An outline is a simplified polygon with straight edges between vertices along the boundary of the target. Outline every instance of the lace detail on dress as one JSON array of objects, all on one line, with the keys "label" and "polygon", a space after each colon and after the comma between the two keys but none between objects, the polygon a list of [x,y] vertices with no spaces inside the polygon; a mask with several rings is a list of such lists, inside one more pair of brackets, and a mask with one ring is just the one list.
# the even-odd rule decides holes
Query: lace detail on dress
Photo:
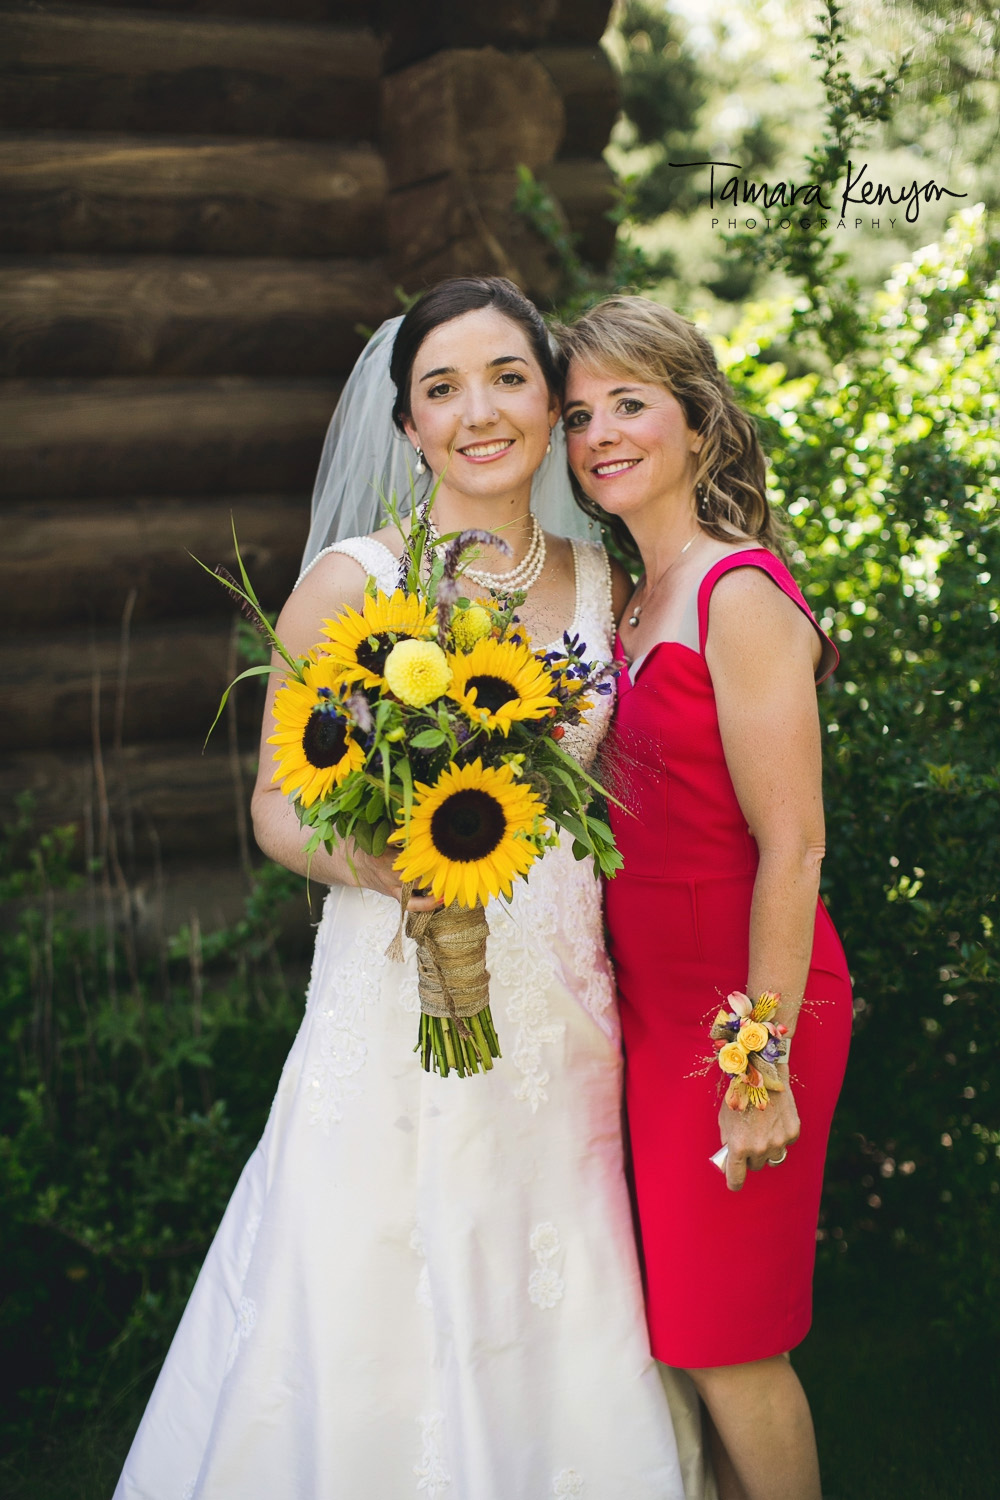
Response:
[{"label": "lace detail on dress", "polygon": [[255,1301],[243,1295],[238,1305],[236,1321],[227,1357],[226,1368],[227,1374],[231,1371],[236,1360],[242,1342],[250,1338],[256,1325],[257,1311]]},{"label": "lace detail on dress", "polygon": [[415,1226],[409,1237],[409,1248],[423,1261],[415,1287],[415,1299],[419,1305],[430,1309],[432,1304],[428,1266],[426,1262],[426,1252],[423,1236],[419,1226]]},{"label": "lace detail on dress", "polygon": [[346,1102],[360,1094],[360,1084],[356,1077],[367,1061],[368,1049],[365,1034],[364,1014],[366,1007],[379,998],[379,971],[386,963],[384,950],[391,935],[383,937],[390,927],[386,919],[379,920],[373,911],[371,920],[362,924],[358,933],[358,948],[362,950],[341,963],[332,962],[321,976],[319,1010],[316,1020],[316,1040],[312,1053],[315,1060],[305,1079],[310,1122],[328,1134],[331,1126],[343,1120]]},{"label": "lace detail on dress", "polygon": [[514,1097],[529,1104],[533,1114],[548,1097],[549,1071],[543,1065],[543,1047],[559,1043],[565,1035],[565,1022],[550,1020],[549,998],[556,972],[552,957],[559,913],[551,885],[540,866],[531,885],[519,881],[514,889],[509,911],[500,901],[491,903],[489,914],[490,933],[487,952],[487,967],[498,983],[508,987],[514,995],[505,1008],[507,1020],[516,1028],[510,1051],[511,1062],[523,1075]]},{"label": "lace detail on dress", "polygon": [[444,1421],[444,1414],[436,1411],[421,1420],[422,1436],[422,1456],[414,1468],[418,1481],[416,1488],[432,1500],[450,1488],[451,1480],[441,1449],[441,1431]]},{"label": "lace detail on dress", "polygon": [[617,1043],[621,1034],[615,999],[615,991],[611,968],[602,939],[602,895],[599,879],[591,875],[589,866],[580,866],[572,857],[571,848],[561,846],[548,857],[560,860],[560,877],[566,884],[566,898],[563,908],[563,920],[570,953],[574,982],[572,987],[575,997],[609,1039]]},{"label": "lace detail on dress", "polygon": [[[601,544],[573,540],[577,587],[577,603],[571,630],[579,634],[586,643],[585,660],[609,662],[612,658],[614,629],[610,561],[607,553]],[[610,695],[596,695],[593,707],[581,724],[567,727],[561,746],[587,768],[591,765],[607,729],[614,701]]]},{"label": "lace detail on dress", "polygon": [[562,1299],[565,1289],[564,1279],[557,1271],[553,1263],[560,1254],[562,1249],[558,1231],[552,1222],[544,1222],[536,1227],[530,1236],[529,1245],[537,1264],[529,1275],[528,1292],[530,1301],[540,1308],[551,1309]]},{"label": "lace detail on dress", "polygon": [[561,1471],[554,1477],[551,1495],[561,1500],[565,1497],[578,1497],[584,1495],[584,1480],[577,1470],[569,1467]]},{"label": "lace detail on dress", "polygon": [[339,553],[349,556],[363,568],[369,576],[374,578],[377,586],[384,593],[391,594],[398,585],[399,573],[399,561],[385,544],[371,537],[355,537],[342,540],[325,548],[317,554],[299,576],[294,587],[296,588],[322,558],[332,553]]}]

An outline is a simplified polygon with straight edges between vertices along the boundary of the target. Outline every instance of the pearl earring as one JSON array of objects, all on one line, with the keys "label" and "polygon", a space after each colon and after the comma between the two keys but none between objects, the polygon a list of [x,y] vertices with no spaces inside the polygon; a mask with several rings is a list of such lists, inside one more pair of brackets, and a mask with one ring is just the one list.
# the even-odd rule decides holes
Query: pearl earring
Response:
[{"label": "pearl earring", "polygon": [[426,471],[426,465],[425,458],[422,448],[416,447],[416,458],[415,473],[419,476],[423,475]]},{"label": "pearl earring", "polygon": [[546,452],[546,456],[551,455],[552,451],[552,443],[550,439],[547,445]]}]

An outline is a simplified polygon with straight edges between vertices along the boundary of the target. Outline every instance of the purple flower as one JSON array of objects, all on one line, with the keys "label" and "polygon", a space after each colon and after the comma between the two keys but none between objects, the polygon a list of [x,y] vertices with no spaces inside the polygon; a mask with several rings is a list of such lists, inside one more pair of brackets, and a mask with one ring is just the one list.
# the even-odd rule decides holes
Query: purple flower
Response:
[{"label": "purple flower", "polygon": [[508,556],[512,555],[512,549],[509,543],[496,534],[480,529],[468,529],[460,533],[447,547],[444,558],[444,578],[453,580],[458,571],[462,556],[473,545],[493,546],[504,555]]},{"label": "purple flower", "polygon": [[362,734],[369,734],[373,727],[373,720],[367,696],[360,692],[356,692],[346,699],[346,706]]}]

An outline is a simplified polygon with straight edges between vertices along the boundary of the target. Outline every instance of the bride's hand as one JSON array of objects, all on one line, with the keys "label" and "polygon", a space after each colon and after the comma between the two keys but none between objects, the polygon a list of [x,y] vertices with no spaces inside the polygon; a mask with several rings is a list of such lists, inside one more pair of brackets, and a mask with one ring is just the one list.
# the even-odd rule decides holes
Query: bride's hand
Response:
[{"label": "bride's hand", "polygon": [[791,1089],[786,1079],[786,1089],[781,1092],[770,1092],[768,1105],[762,1110],[751,1108],[744,1112],[731,1110],[723,1101],[720,1111],[720,1130],[722,1142],[729,1148],[726,1163],[726,1181],[730,1190],[739,1191],[743,1186],[748,1170],[759,1170],[770,1162],[778,1163],[784,1152],[793,1149],[800,1132],[800,1121]]},{"label": "bride's hand", "polygon": [[[368,854],[357,846],[353,846],[350,852],[351,871],[349,865],[348,882],[387,895],[398,903],[402,896],[402,885],[398,871],[393,869],[393,862],[397,857],[396,853],[388,852],[376,857]],[[433,895],[413,893],[405,909],[409,912],[432,911],[441,904]]]}]

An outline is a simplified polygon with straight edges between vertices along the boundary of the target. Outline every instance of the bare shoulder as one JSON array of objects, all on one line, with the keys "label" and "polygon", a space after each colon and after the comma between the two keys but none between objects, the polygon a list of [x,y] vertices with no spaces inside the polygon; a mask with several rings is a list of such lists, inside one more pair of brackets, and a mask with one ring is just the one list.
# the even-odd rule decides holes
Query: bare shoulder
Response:
[{"label": "bare shoulder", "polygon": [[710,600],[708,646],[714,656],[759,663],[770,657],[806,650],[811,660],[817,660],[821,649],[818,635],[801,609],[762,568],[748,565],[727,570],[714,586]]},{"label": "bare shoulder", "polygon": [[278,635],[294,655],[306,654],[320,638],[323,623],[346,604],[358,610],[362,607],[367,576],[364,568],[350,556],[340,552],[330,552],[318,558],[290,595],[280,613],[276,627]]}]

